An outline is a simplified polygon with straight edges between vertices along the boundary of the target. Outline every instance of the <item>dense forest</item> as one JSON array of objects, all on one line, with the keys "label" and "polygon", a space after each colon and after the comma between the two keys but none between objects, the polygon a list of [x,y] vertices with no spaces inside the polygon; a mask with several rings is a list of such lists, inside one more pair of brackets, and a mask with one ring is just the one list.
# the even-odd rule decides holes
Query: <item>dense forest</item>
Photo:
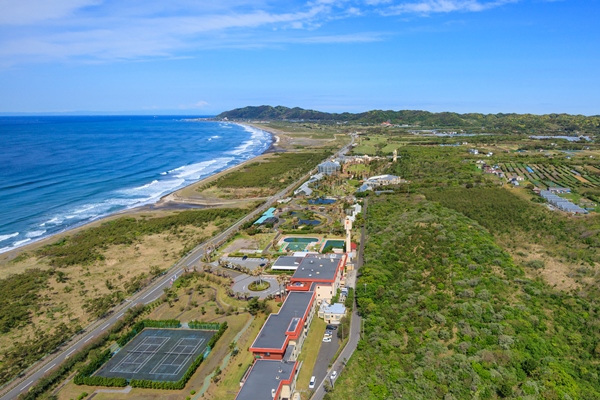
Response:
[{"label": "dense forest", "polygon": [[216,118],[221,119],[226,118],[232,120],[296,120],[329,122],[345,122],[371,124],[378,124],[388,121],[393,124],[433,127],[447,127],[467,129],[520,132],[558,131],[573,132],[600,133],[600,116],[591,116],[560,114],[537,115],[529,114],[487,114],[473,113],[461,114],[450,112],[432,113],[427,111],[411,110],[394,111],[390,110],[376,110],[360,113],[329,113],[299,108],[290,108],[282,106],[273,107],[264,105],[256,107],[250,106],[220,113]]},{"label": "dense forest", "polygon": [[502,248],[497,245],[488,230],[473,220],[456,211],[426,200],[422,196],[393,194],[370,198],[367,222],[368,239],[356,294],[359,310],[365,321],[365,334],[351,360],[327,398],[394,399],[493,399],[497,398],[546,399],[600,399],[600,323],[599,308],[581,297],[556,291],[539,280],[528,279],[522,270]]}]

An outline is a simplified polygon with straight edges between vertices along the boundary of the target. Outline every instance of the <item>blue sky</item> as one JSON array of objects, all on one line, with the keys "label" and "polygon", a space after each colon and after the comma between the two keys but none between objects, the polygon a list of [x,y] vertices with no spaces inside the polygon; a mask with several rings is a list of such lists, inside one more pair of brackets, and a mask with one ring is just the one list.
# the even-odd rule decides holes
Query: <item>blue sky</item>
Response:
[{"label": "blue sky", "polygon": [[546,113],[600,114],[600,0],[342,0],[280,1],[258,0],[197,1],[183,0],[0,0],[0,113],[80,112],[142,114],[183,114],[208,115],[247,105],[286,105],[328,111],[360,112],[372,109],[419,109],[432,111]]}]

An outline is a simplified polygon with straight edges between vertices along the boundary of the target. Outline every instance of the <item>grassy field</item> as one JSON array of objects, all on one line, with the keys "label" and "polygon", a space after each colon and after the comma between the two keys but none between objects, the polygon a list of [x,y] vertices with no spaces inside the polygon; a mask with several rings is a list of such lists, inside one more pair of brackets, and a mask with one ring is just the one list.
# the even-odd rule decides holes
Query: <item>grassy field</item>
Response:
[{"label": "grassy field", "polygon": [[322,342],[323,336],[325,332],[327,324],[322,320],[316,316],[315,316],[310,326],[309,333],[303,345],[303,349],[297,361],[303,362],[301,371],[298,376],[297,385],[297,390],[301,392],[303,399],[308,399],[309,390],[308,387]]}]

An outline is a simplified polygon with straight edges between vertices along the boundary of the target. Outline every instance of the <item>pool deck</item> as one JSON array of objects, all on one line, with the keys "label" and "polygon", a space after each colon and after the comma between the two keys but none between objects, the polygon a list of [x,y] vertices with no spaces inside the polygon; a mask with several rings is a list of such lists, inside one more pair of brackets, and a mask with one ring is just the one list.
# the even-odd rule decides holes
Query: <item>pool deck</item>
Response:
[{"label": "pool deck", "polygon": [[[292,234],[290,235],[284,235],[279,241],[277,246],[280,250],[280,252],[293,251],[314,251],[321,252],[328,241],[341,241],[345,243],[345,238],[339,237],[327,237],[327,238],[322,235],[307,234],[305,237],[300,234]],[[294,242],[286,242],[285,240],[290,238],[305,239],[316,239],[316,241],[308,243],[302,248],[294,249],[290,249],[289,246],[295,244]]]}]

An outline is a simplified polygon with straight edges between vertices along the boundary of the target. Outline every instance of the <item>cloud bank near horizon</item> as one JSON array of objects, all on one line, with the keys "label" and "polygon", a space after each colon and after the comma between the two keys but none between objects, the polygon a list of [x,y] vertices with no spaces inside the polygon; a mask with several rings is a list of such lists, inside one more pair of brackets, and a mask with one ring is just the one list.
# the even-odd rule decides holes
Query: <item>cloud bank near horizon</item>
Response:
[{"label": "cloud bank near horizon", "polygon": [[25,63],[48,62],[83,62],[88,63],[190,57],[199,51],[220,48],[255,48],[279,46],[287,44],[361,43],[385,40],[390,32],[356,30],[349,32],[333,32],[326,27],[340,20],[353,18],[359,19],[375,15],[385,19],[401,15],[426,16],[438,13],[480,12],[517,2],[518,0],[414,0],[409,1],[377,0],[324,0],[277,2],[265,0],[234,0],[221,4],[202,4],[189,0],[157,1],[125,0],[119,2],[104,0],[0,0],[0,64],[6,66]]}]

